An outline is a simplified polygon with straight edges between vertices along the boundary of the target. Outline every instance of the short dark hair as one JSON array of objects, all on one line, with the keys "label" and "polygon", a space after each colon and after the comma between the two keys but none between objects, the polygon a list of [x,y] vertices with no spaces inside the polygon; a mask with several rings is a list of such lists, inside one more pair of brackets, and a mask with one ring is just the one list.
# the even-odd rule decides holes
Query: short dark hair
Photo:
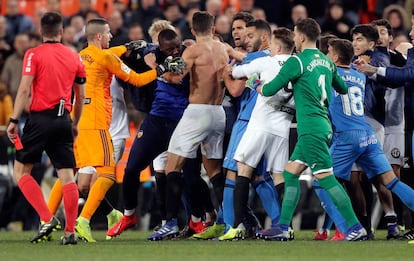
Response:
[{"label": "short dark hair", "polygon": [[372,21],[371,24],[376,27],[377,26],[383,26],[387,29],[388,35],[392,35],[393,33],[392,27],[391,26],[389,22],[387,21],[389,20],[383,19],[379,19]]},{"label": "short dark hair", "polygon": [[294,46],[294,42],[293,37],[294,39],[294,34],[290,29],[283,27],[279,27],[273,31],[273,36],[281,42],[285,51],[289,51],[290,52],[293,50]]},{"label": "short dark hair", "polygon": [[59,35],[59,30],[64,27],[63,26],[63,19],[61,15],[59,13],[55,12],[46,12],[42,17],[40,23],[41,21],[41,27],[42,35],[48,37],[54,37]]},{"label": "short dark hair", "polygon": [[377,29],[372,26],[373,25],[367,24],[361,24],[354,26],[351,30],[351,36],[353,36],[355,34],[361,34],[369,41],[373,41],[376,43],[378,42],[379,36]]},{"label": "short dark hair", "polygon": [[297,30],[305,35],[309,41],[317,41],[321,33],[321,29],[318,23],[312,18],[307,18],[303,19],[299,19],[296,23],[295,26]]},{"label": "short dark hair", "polygon": [[192,25],[195,32],[200,34],[204,34],[209,33],[214,24],[214,16],[209,13],[210,12],[204,11],[198,11],[194,13],[192,20]]},{"label": "short dark hair", "polygon": [[234,22],[234,21],[239,20],[243,20],[246,24],[251,21],[255,19],[250,13],[246,12],[239,12],[235,14],[232,19],[232,23],[231,24],[235,23]]},{"label": "short dark hair", "polygon": [[168,29],[163,29],[158,35],[158,40],[159,42],[163,41],[167,41],[175,39],[178,35],[177,34],[174,30]]},{"label": "short dark hair", "polygon": [[321,36],[318,42],[318,48],[322,53],[327,54],[328,50],[328,42],[332,39],[337,39],[338,37],[336,35],[327,33]]},{"label": "short dark hair", "polygon": [[330,39],[328,43],[328,47],[329,46],[338,54],[339,58],[339,62],[342,64],[350,64],[354,55],[354,52],[353,47],[351,41],[344,39],[337,38],[335,39]]},{"label": "short dark hair", "polygon": [[258,20],[253,20],[246,23],[246,27],[254,27],[259,31],[265,32],[268,36],[270,39],[271,34],[272,34],[270,25],[269,24],[269,23],[261,19],[256,19]]}]

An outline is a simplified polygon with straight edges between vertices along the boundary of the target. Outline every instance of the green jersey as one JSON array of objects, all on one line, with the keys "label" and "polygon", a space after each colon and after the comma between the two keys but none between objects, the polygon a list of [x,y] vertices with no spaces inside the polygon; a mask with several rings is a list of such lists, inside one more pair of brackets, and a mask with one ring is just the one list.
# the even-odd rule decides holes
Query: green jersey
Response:
[{"label": "green jersey", "polygon": [[338,93],[347,94],[347,87],[338,74],[335,64],[321,52],[316,49],[306,49],[302,52],[289,58],[285,63],[276,77],[271,81],[263,86],[262,90],[263,96],[271,96],[290,82],[293,84],[293,92],[296,108],[296,114],[298,135],[320,132],[332,132],[332,128],[328,115],[328,107],[331,96],[331,86],[333,86]]}]

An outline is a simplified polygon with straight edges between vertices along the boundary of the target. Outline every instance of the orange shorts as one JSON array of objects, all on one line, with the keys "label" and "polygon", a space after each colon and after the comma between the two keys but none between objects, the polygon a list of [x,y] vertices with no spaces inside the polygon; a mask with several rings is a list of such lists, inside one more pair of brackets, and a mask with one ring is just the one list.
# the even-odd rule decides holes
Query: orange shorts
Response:
[{"label": "orange shorts", "polygon": [[79,168],[90,166],[95,167],[98,174],[115,174],[114,150],[110,134],[108,130],[80,130],[79,134],[74,143],[74,151],[76,163],[76,167]]}]

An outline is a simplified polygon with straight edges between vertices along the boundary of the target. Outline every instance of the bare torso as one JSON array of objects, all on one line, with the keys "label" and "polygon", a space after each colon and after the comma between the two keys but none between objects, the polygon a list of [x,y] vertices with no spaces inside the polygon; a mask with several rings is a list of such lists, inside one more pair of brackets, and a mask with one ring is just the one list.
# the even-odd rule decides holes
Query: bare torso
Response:
[{"label": "bare torso", "polygon": [[192,104],[205,104],[218,105],[222,103],[224,94],[223,71],[228,62],[228,56],[223,44],[212,39],[207,38],[197,42],[196,44],[186,49],[183,55],[183,58],[187,63],[190,74],[190,91],[189,102]]}]

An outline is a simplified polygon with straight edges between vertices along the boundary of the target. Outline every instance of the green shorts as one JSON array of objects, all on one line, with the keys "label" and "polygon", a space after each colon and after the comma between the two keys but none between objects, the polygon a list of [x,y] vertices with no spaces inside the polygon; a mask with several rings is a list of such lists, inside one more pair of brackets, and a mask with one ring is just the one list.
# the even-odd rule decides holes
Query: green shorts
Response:
[{"label": "green shorts", "polygon": [[331,131],[326,133],[306,134],[299,136],[298,140],[296,144],[293,152],[290,158],[290,161],[295,161],[307,165],[311,170],[313,174],[316,174],[324,172],[332,172],[332,161],[329,149],[330,142],[331,142],[332,135]]}]

